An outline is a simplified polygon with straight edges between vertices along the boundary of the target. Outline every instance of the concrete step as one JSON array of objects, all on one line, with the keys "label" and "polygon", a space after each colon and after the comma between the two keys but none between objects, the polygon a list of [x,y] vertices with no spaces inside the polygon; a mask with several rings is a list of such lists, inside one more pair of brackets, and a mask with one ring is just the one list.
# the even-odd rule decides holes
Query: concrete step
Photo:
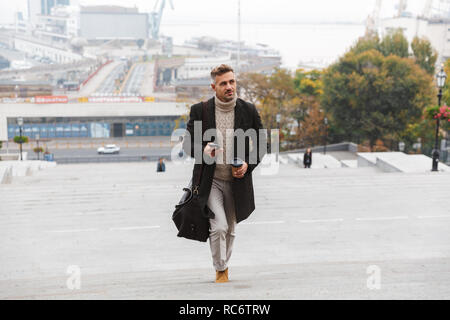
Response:
[{"label": "concrete step", "polygon": [[56,166],[56,162],[41,161],[37,161],[26,160],[22,161],[0,161],[0,183],[10,183],[14,177],[20,177],[31,176],[35,172],[49,168],[52,168]]},{"label": "concrete step", "polygon": [[[337,168],[341,168],[342,166],[341,162],[334,157],[328,154],[313,153],[312,158],[312,162],[311,169]],[[292,164],[296,164],[301,167],[303,167],[303,158],[304,154],[298,153],[292,154],[287,154],[288,163]]]},{"label": "concrete step", "polygon": [[[432,159],[424,155],[410,155],[400,152],[387,152],[383,153],[357,153],[358,159],[357,161],[358,167],[376,167],[385,172],[395,172],[412,173],[427,172],[431,170],[432,166]],[[439,171],[444,172],[450,172],[450,167],[441,163],[439,165]]]}]

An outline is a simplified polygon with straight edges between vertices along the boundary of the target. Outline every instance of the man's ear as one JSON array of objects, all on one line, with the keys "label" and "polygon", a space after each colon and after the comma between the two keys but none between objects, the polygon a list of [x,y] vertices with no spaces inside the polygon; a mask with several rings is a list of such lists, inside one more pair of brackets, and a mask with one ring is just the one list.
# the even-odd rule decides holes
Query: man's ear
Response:
[{"label": "man's ear", "polygon": [[215,85],[216,84],[211,84],[211,88],[215,91],[215,87],[216,89]]}]

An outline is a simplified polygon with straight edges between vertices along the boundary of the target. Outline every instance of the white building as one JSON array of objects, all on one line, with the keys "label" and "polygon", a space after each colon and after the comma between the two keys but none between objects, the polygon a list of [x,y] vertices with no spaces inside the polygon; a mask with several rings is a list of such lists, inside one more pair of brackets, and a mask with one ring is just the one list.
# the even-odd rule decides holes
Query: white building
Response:
[{"label": "white building", "polygon": [[82,55],[75,53],[69,51],[64,48],[59,48],[37,41],[24,37],[20,37],[16,36],[14,40],[14,46],[18,51],[24,52],[31,56],[48,57],[54,62],[63,64],[78,61],[84,59]]},{"label": "white building", "polygon": [[138,8],[131,8],[115,6],[82,6],[80,10],[80,18],[79,36],[88,40],[109,40],[113,39],[128,40],[144,39],[148,38],[149,20],[148,14],[139,12]]},{"label": "white building", "polygon": [[33,27],[38,23],[39,16],[44,15],[50,15],[52,8],[59,6],[77,5],[79,0],[27,0],[28,14],[28,19]]},{"label": "white building", "polygon": [[80,23],[80,8],[76,6],[60,6],[52,8],[50,15],[37,15],[37,22],[34,31],[35,35],[40,38],[52,41],[66,42],[73,38],[77,37],[79,33]]},{"label": "white building", "polygon": [[225,64],[233,66],[234,63],[231,58],[231,55],[224,56],[211,56],[190,58],[186,58],[184,65],[178,68],[177,75],[177,79],[183,80],[184,79],[189,79],[202,78],[209,77],[212,69],[218,65]]}]

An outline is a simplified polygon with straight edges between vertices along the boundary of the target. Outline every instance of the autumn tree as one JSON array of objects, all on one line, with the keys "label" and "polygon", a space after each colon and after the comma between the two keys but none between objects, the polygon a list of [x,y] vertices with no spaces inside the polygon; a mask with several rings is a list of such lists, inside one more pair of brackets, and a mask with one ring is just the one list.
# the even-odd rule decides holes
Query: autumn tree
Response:
[{"label": "autumn tree", "polygon": [[[371,149],[377,141],[387,135],[398,135],[406,129],[409,123],[413,123],[420,118],[425,107],[433,101],[434,92],[431,77],[412,60],[394,55],[385,56],[377,50],[370,50],[357,54],[349,52],[336,63],[329,67],[323,78],[324,92],[322,98],[322,106],[331,113],[335,125],[341,128],[347,138],[354,141],[360,138],[369,140]],[[393,35],[392,39],[397,39]]]},{"label": "autumn tree", "polygon": [[394,55],[400,57],[405,58],[409,56],[409,44],[401,29],[396,29],[391,31],[386,35],[383,38],[379,46],[379,51],[385,56]]},{"label": "autumn tree", "polygon": [[[443,103],[450,106],[450,82],[447,78],[447,80],[443,89],[443,99],[442,103]],[[447,59],[445,63],[444,64],[444,70],[447,75],[450,76],[450,59]]]},{"label": "autumn tree", "polygon": [[[321,71],[305,71],[301,69],[297,70],[295,75],[284,69],[279,69],[270,76],[259,74],[246,74],[242,75],[239,81],[239,85],[242,95],[248,100],[257,105],[264,125],[267,129],[274,128],[278,128],[281,130],[280,135],[281,140],[293,147],[299,147],[303,146],[302,141],[310,141],[309,137],[303,136],[310,133],[314,130],[299,130],[299,128],[312,128],[315,122],[315,113],[310,110],[319,109],[319,102],[322,91],[321,75]],[[280,123],[277,122],[277,115],[281,116]],[[297,128],[296,132],[293,127]]]},{"label": "autumn tree", "polygon": [[308,109],[307,114],[304,120],[300,124],[298,128],[298,133],[299,141],[302,147],[318,145],[324,144],[325,140],[325,129],[326,131],[324,120],[325,114],[318,104],[314,104]]},{"label": "autumn tree", "polygon": [[424,69],[429,75],[434,75],[435,71],[435,67],[438,56],[436,50],[432,48],[431,43],[426,39],[415,37],[412,42],[411,46],[415,59],[416,63]]},{"label": "autumn tree", "polygon": [[247,99],[258,106],[263,124],[266,128],[277,128],[278,124],[276,120],[276,115],[280,114],[283,120],[280,124],[281,126],[285,125],[286,118],[289,114],[289,106],[296,93],[294,83],[291,74],[286,69],[278,69],[270,76],[259,74],[243,74],[239,82],[242,95]]},{"label": "autumn tree", "polygon": [[381,52],[380,45],[380,39],[377,33],[370,33],[358,39],[358,41],[353,45],[349,51],[355,53],[353,54],[358,54],[371,50],[376,50]]}]

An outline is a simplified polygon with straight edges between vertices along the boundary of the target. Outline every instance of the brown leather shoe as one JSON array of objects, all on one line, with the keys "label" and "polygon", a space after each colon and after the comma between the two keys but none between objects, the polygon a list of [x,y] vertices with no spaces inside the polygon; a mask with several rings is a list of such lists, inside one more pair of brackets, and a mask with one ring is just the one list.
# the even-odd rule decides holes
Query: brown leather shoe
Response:
[{"label": "brown leather shoe", "polygon": [[228,275],[228,268],[224,271],[216,271],[216,283],[224,283],[229,282]]}]

